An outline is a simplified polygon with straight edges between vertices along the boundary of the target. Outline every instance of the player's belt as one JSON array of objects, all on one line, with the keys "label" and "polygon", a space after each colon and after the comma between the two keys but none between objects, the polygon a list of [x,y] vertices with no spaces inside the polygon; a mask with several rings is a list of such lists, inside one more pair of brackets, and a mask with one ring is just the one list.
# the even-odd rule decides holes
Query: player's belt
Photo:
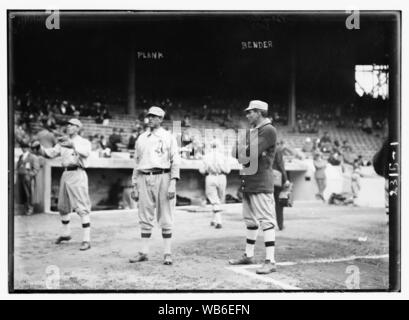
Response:
[{"label": "player's belt", "polygon": [[72,171],[80,169],[83,169],[79,166],[70,166],[62,168],[65,170],[63,171]]},{"label": "player's belt", "polygon": [[170,171],[170,169],[154,169],[156,170],[148,171],[138,171],[142,174],[147,175],[156,175],[165,173],[169,173]]}]

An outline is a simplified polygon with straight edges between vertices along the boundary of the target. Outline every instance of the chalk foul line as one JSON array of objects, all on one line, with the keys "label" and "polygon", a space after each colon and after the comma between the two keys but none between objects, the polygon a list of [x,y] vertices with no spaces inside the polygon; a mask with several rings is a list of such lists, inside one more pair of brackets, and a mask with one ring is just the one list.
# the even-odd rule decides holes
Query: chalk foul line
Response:
[{"label": "chalk foul line", "polygon": [[227,269],[240,274],[245,275],[254,279],[261,281],[270,283],[282,289],[287,290],[301,290],[301,288],[294,286],[282,281],[265,276],[260,275],[249,271],[244,268],[240,267],[226,267],[226,270]]},{"label": "chalk foul line", "polygon": [[[301,290],[301,288],[291,285],[283,281],[260,275],[257,274],[246,269],[252,269],[261,267],[261,264],[256,264],[252,265],[246,265],[230,267],[225,268],[237,273],[256,279],[260,281],[267,282],[275,285],[282,289],[287,290]],[[331,258],[316,259],[306,260],[301,260],[297,262],[290,262],[292,261],[284,262],[279,262],[275,265],[282,266],[291,266],[299,264],[306,264],[329,263],[335,263],[340,262],[353,261],[359,259],[384,259],[389,257],[388,253],[383,255],[373,255],[357,256],[353,255],[348,257],[338,258],[331,259]]]}]

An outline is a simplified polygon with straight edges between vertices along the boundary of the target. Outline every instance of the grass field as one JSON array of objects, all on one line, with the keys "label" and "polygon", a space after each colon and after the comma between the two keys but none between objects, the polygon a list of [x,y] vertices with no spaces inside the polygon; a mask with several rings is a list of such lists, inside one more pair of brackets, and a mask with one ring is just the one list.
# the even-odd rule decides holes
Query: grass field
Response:
[{"label": "grass field", "polygon": [[[309,290],[388,289],[388,228],[383,208],[341,207],[315,203],[295,203],[294,207],[285,209],[285,229],[276,233],[276,259],[278,263],[277,273],[257,277],[254,266],[232,267],[227,264],[228,259],[242,255],[245,243],[245,228],[241,216],[241,204],[224,205],[223,229],[210,228],[210,212],[193,212],[179,206],[175,216],[173,251],[174,264],[170,266],[162,265],[162,241],[159,229],[154,230],[149,261],[132,265],[127,260],[138,252],[140,238],[136,212],[126,211],[93,212],[91,216],[92,230],[92,249],[84,252],[78,250],[81,240],[80,218],[72,214],[73,241],[58,246],[53,243],[60,229],[59,215],[41,214],[30,216],[14,216],[14,289],[35,290],[55,289],[72,290],[185,290],[189,291],[204,290],[264,290],[292,290],[305,289]],[[256,246],[256,258],[259,264],[264,260],[263,237],[260,233]]]}]

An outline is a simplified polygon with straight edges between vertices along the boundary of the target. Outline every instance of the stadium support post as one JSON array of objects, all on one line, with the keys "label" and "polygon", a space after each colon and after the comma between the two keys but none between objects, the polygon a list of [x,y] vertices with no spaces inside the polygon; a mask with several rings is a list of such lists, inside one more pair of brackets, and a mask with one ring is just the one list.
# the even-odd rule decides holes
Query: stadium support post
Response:
[{"label": "stadium support post", "polygon": [[288,120],[288,124],[289,124],[291,128],[295,127],[296,117],[296,61],[295,44],[292,44],[290,50],[290,60],[291,58],[290,65],[289,87],[289,99]]},{"label": "stadium support post", "polygon": [[128,63],[128,102],[127,113],[131,115],[136,115],[136,108],[135,104],[136,98],[135,77],[135,46],[134,39],[131,35],[130,40]]}]

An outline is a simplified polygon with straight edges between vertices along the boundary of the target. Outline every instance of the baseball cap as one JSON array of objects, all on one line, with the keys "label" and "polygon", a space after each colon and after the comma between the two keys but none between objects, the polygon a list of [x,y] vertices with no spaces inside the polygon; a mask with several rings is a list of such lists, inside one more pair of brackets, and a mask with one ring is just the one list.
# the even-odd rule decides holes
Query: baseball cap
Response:
[{"label": "baseball cap", "polygon": [[249,106],[243,111],[247,111],[255,109],[268,111],[268,104],[265,102],[258,100],[252,100],[251,102],[250,100]]},{"label": "baseball cap", "polygon": [[67,124],[70,124],[78,126],[80,128],[82,128],[82,124],[80,120],[73,118],[74,119],[69,119],[71,120],[67,121]]},{"label": "baseball cap", "polygon": [[165,111],[159,107],[153,106],[151,107],[150,107],[148,111],[148,116],[149,114],[161,117],[164,117],[165,113]]}]

